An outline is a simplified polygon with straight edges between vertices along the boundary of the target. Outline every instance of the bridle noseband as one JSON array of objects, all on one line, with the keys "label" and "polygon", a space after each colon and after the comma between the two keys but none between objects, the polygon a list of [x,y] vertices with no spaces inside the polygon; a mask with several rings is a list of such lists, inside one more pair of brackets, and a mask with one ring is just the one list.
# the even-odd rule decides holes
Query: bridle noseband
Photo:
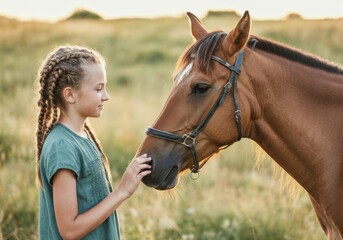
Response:
[{"label": "bridle noseband", "polygon": [[237,124],[238,136],[237,142],[242,138],[242,133],[241,112],[239,108],[237,96],[237,84],[238,76],[240,73],[240,69],[243,62],[243,57],[244,53],[243,50],[238,53],[237,58],[233,66],[224,60],[214,55],[212,55],[211,59],[219,63],[230,70],[231,70],[228,80],[224,86],[223,90],[218,98],[210,110],[205,117],[194,130],[189,133],[185,134],[181,136],[170,132],[164,131],[149,127],[147,128],[146,133],[147,135],[174,142],[181,144],[190,149],[193,157],[193,161],[194,165],[190,169],[192,173],[198,173],[200,168],[204,165],[203,163],[200,167],[195,147],[196,138],[208,122],[215,112],[223,103],[227,95],[230,91],[233,85],[233,95],[235,110],[235,119]]}]

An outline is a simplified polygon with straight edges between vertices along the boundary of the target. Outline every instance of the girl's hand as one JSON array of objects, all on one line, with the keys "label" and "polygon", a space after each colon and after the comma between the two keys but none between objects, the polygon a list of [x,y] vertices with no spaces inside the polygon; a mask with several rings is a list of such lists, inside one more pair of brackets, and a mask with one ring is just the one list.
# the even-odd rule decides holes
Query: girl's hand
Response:
[{"label": "girl's hand", "polygon": [[133,159],[127,168],[119,184],[118,189],[118,190],[124,194],[124,198],[128,198],[134,193],[137,188],[143,177],[151,173],[151,163],[150,165],[151,158],[146,155],[148,154],[144,154],[140,156]]}]

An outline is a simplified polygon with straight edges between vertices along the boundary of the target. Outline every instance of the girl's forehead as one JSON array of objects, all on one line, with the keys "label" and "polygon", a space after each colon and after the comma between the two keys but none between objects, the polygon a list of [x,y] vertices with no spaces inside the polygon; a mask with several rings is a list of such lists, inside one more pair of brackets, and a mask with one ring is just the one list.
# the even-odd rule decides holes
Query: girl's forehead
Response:
[{"label": "girl's forehead", "polygon": [[87,64],[83,66],[84,72],[84,76],[85,80],[89,80],[90,82],[94,84],[102,82],[106,82],[106,73],[104,64],[95,63],[93,64]]}]

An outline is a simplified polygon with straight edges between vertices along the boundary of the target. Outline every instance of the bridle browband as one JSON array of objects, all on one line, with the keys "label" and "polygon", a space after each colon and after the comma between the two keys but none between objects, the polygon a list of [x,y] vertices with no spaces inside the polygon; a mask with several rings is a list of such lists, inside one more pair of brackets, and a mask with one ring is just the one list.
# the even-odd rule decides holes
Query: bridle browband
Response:
[{"label": "bridle browband", "polygon": [[194,130],[187,134],[181,136],[170,132],[159,130],[151,127],[147,127],[146,134],[150,136],[155,137],[166,140],[175,142],[183,145],[191,150],[194,165],[189,169],[193,173],[198,173],[200,168],[207,162],[205,161],[200,167],[196,152],[195,147],[196,138],[214,114],[217,109],[222,105],[227,95],[230,91],[233,85],[233,95],[235,110],[235,119],[237,124],[238,136],[237,142],[242,138],[242,133],[241,112],[239,108],[237,96],[237,84],[238,76],[240,73],[240,69],[243,62],[243,58],[244,54],[243,50],[238,53],[234,66],[228,63],[228,62],[214,55],[212,55],[211,59],[219,63],[230,70],[231,70],[228,80],[224,86],[223,90],[218,98],[212,107],[204,118]]}]

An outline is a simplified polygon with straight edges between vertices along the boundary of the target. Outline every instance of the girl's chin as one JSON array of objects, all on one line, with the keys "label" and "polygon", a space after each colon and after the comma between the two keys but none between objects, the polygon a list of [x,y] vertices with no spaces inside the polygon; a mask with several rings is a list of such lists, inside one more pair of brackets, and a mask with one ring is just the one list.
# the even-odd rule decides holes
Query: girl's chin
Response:
[{"label": "girl's chin", "polygon": [[103,112],[101,112],[88,116],[91,118],[97,118],[101,117],[102,113]]}]

